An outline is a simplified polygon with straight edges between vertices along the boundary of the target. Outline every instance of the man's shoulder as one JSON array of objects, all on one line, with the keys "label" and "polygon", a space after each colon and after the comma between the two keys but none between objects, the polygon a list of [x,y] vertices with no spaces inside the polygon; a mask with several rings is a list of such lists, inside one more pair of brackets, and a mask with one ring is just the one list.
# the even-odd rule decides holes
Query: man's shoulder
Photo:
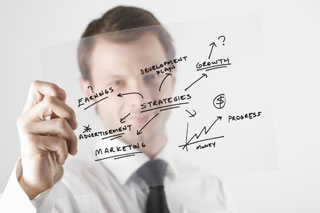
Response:
[{"label": "man's shoulder", "polygon": [[195,163],[190,161],[186,162],[181,159],[174,158],[176,159],[172,160],[174,161],[177,178],[187,181],[199,181],[203,183],[203,184],[218,185],[222,185],[223,183],[221,177],[212,170],[205,169],[204,167]]},{"label": "man's shoulder", "polygon": [[212,206],[221,206],[225,209],[228,208],[229,202],[229,196],[227,184],[225,180],[220,176],[213,172],[215,171],[204,169],[206,168],[196,163],[186,162],[181,159],[175,159],[175,165],[176,175],[171,179],[167,182],[170,186],[170,190],[180,193],[182,189],[184,193],[179,195],[186,200],[190,200],[196,196],[198,198],[187,204],[191,206],[193,205],[197,206],[200,205],[205,206],[209,209],[214,207]]}]

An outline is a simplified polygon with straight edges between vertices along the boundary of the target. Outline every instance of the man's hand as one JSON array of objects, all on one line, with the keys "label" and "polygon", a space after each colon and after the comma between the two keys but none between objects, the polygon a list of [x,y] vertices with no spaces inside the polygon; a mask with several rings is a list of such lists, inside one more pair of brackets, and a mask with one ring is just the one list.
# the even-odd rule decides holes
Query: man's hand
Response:
[{"label": "man's hand", "polygon": [[19,183],[31,200],[42,192],[51,187],[55,176],[60,166],[62,166],[67,158],[68,153],[74,155],[77,153],[77,138],[73,131],[77,128],[75,113],[70,107],[65,104],[66,94],[63,90],[53,83],[38,81],[34,81],[31,86],[27,102],[22,114],[17,120],[17,124],[20,138],[21,150],[22,174]]}]

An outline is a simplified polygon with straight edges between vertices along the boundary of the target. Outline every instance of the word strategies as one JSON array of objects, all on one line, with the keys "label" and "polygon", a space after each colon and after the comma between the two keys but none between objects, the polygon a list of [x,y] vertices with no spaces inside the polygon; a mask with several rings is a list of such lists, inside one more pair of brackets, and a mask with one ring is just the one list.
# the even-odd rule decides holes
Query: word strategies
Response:
[{"label": "word strategies", "polygon": [[187,95],[183,95],[165,98],[157,100],[146,102],[141,104],[141,110],[140,112],[142,113],[154,110],[158,110],[163,111],[173,109],[180,108],[181,105],[189,104],[188,100],[192,98],[190,94],[185,94]]}]

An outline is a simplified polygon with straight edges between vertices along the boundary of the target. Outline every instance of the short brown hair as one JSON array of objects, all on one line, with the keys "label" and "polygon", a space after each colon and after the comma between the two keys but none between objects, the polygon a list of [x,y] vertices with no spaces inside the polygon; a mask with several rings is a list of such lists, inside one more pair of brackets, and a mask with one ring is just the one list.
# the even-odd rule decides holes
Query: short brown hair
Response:
[{"label": "short brown hair", "polygon": [[[90,80],[90,74],[89,59],[95,43],[95,36],[100,34],[111,33],[106,37],[114,42],[128,42],[137,39],[143,33],[147,31],[152,31],[156,35],[163,47],[168,60],[174,57],[175,51],[170,34],[166,30],[160,23],[152,13],[141,8],[124,6],[118,6],[111,9],[99,18],[91,21],[83,33],[78,48],[78,61],[81,74],[84,79]],[[112,34],[111,32],[121,31],[123,30],[127,30],[122,33],[116,33]],[[139,30],[131,30],[129,29],[140,28]],[[154,26],[156,27],[149,27]]]}]

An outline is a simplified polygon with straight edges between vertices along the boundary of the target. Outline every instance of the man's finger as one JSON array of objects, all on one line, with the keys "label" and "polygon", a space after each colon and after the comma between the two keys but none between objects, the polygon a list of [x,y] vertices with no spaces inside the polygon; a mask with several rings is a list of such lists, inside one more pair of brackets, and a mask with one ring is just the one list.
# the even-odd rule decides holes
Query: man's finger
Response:
[{"label": "man's finger", "polygon": [[66,141],[64,138],[55,136],[51,136],[33,135],[29,135],[29,139],[31,143],[33,149],[39,150],[37,151],[40,152],[55,152],[57,155],[57,163],[62,165],[65,161],[67,158],[68,154],[68,150]]},{"label": "man's finger", "polygon": [[36,105],[32,108],[24,115],[24,119],[28,120],[32,120],[37,122],[42,121],[44,121],[47,116],[55,115],[58,117],[63,118],[67,120],[72,129],[76,129],[77,128],[77,124],[76,117],[74,110],[67,105],[63,102],[52,96],[51,96],[46,99],[46,100],[42,101]]},{"label": "man's finger", "polygon": [[64,90],[60,88],[55,84],[49,82],[39,81],[34,81],[31,86],[29,92],[27,101],[25,106],[23,112],[24,113],[29,110],[35,105],[42,101],[45,95],[46,96],[53,96],[57,98],[62,101],[65,101],[66,97],[66,94]]},{"label": "man's finger", "polygon": [[30,134],[41,135],[48,136],[46,135],[57,136],[62,137],[66,139],[68,148],[68,152],[73,155],[77,153],[77,137],[74,133],[72,129],[66,120],[62,118],[55,118],[57,119],[53,119],[39,122],[33,122],[29,124],[25,127],[24,131],[26,131]]}]

